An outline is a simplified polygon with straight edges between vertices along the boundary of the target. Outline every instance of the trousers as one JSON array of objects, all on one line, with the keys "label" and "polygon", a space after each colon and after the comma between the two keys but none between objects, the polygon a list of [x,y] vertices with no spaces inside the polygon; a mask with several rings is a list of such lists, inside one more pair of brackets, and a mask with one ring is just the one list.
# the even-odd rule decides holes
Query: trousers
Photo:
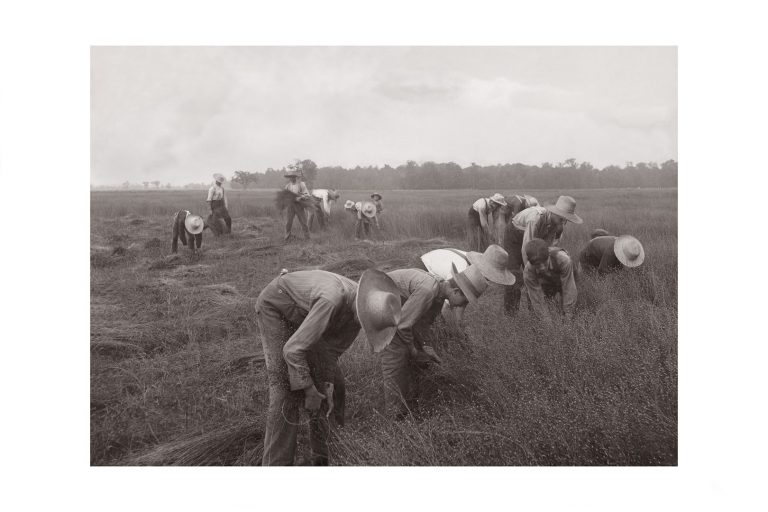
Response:
[{"label": "trousers", "polygon": [[290,237],[294,218],[297,217],[306,240],[310,238],[309,229],[307,223],[305,209],[299,202],[294,201],[288,204],[286,211],[286,215],[285,238],[286,240]]},{"label": "trousers", "polygon": [[224,203],[224,200],[212,200],[211,205],[212,219],[213,223],[218,223],[219,219],[223,219],[226,225],[226,229],[225,233],[230,233],[232,221],[227,208]]}]

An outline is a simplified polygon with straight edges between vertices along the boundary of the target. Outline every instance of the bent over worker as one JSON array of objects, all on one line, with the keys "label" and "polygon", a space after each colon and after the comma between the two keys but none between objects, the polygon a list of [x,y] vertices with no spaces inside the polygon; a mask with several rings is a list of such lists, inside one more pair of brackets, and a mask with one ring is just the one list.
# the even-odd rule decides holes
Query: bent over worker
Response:
[{"label": "bent over worker", "polygon": [[549,318],[545,298],[553,298],[560,294],[559,308],[568,320],[572,319],[574,313],[577,297],[577,289],[573,262],[566,251],[558,247],[551,247],[542,239],[535,238],[526,244],[525,251],[528,261],[524,269],[523,276],[524,283],[528,294],[530,306],[537,317],[541,319]]},{"label": "bent over worker", "polygon": [[635,237],[628,235],[614,236],[602,229],[592,231],[591,239],[579,253],[579,265],[585,269],[596,269],[601,274],[613,270],[638,267],[643,263],[645,255],[642,245]]},{"label": "bent over worker", "polygon": [[357,284],[348,278],[322,270],[288,272],[276,278],[263,289],[256,302],[256,312],[266,364],[269,389],[269,401],[264,438],[263,465],[293,465],[296,448],[299,408],[301,404],[310,414],[310,444],[312,465],[327,465],[329,456],[327,442],[329,431],[327,416],[332,406],[337,424],[343,424],[344,400],[344,381],[337,360],[352,343],[361,328],[355,309]]}]

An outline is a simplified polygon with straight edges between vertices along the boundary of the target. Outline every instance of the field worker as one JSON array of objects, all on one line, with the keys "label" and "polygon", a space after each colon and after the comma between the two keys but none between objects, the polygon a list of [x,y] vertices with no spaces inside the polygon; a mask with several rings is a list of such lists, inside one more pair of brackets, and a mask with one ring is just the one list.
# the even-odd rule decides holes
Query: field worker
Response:
[{"label": "field worker", "polygon": [[330,218],[331,205],[336,202],[340,196],[340,193],[334,189],[315,189],[310,193],[314,197],[321,200],[321,203],[318,208],[309,208],[308,226],[311,231],[315,216],[317,217],[320,227],[324,229],[326,221]]},{"label": "field worker", "polygon": [[383,211],[382,196],[377,192],[370,195],[376,208],[376,225],[377,229],[380,229],[379,220],[381,215]]},{"label": "field worker", "polygon": [[310,236],[306,217],[305,208],[306,200],[310,195],[305,183],[299,179],[299,173],[294,169],[289,169],[283,176],[290,181],[283,188],[296,196],[294,201],[288,205],[286,213],[285,240],[287,241],[291,238],[291,233],[294,217],[298,218],[305,239],[309,240]]},{"label": "field worker", "polygon": [[371,225],[375,223],[378,228],[378,222],[376,216],[376,206],[372,203],[367,201],[365,202],[359,202],[354,205],[357,213],[357,219],[355,229],[355,239],[370,238],[371,230]]},{"label": "field worker", "polygon": [[565,225],[569,221],[579,224],[583,221],[575,212],[576,202],[571,196],[560,196],[555,205],[529,207],[517,214],[507,225],[504,241],[504,247],[508,254],[508,263],[507,268],[517,276],[516,285],[506,287],[504,298],[504,308],[507,313],[513,314],[518,310],[521,295],[522,279],[522,270],[529,261],[523,248],[531,239],[538,238],[545,240],[548,245],[557,246]]},{"label": "field worker", "polygon": [[568,253],[559,247],[549,246],[545,240],[535,238],[526,243],[525,250],[527,261],[523,274],[523,279],[529,299],[530,306],[537,317],[542,318],[549,318],[545,297],[554,297],[558,294],[560,295],[559,306],[567,319],[572,319],[577,299],[577,290],[574,272],[574,266]]},{"label": "field worker", "polygon": [[494,239],[494,212],[501,207],[506,207],[507,204],[502,194],[496,193],[488,198],[481,198],[474,202],[470,208],[468,214],[468,242],[471,250],[480,251],[485,250],[489,239]]},{"label": "field worker", "polygon": [[[181,239],[183,245],[188,245],[193,255],[197,254],[197,251],[201,249],[203,230],[208,226],[201,216],[192,214],[187,210],[180,210],[173,216],[172,233],[172,253],[177,253],[178,244],[178,240]],[[189,244],[186,240],[189,239]]]},{"label": "field worker", "polygon": [[327,439],[329,434],[328,417],[333,410],[337,424],[343,424],[343,410],[344,390],[343,377],[338,366],[338,358],[352,343],[361,328],[355,310],[357,283],[345,277],[321,270],[309,270],[282,274],[270,282],[261,292],[256,302],[256,314],[265,358],[269,389],[269,401],[264,438],[263,465],[293,465],[296,448],[299,408],[302,403],[310,415],[311,465],[328,465]]},{"label": "field worker", "polygon": [[209,189],[207,198],[211,211],[213,223],[218,223],[220,219],[224,221],[226,225],[226,229],[223,233],[231,233],[231,219],[228,210],[228,204],[226,195],[222,185],[226,178],[221,173],[214,173],[215,182]]},{"label": "field worker", "polygon": [[578,258],[580,267],[584,269],[596,269],[600,273],[623,268],[632,268],[640,266],[644,260],[645,254],[641,243],[634,237],[629,235],[613,236],[601,228],[592,232],[591,239],[581,251]]},{"label": "field worker", "polygon": [[[448,248],[437,249],[424,254],[419,258],[417,267],[427,271],[431,274],[446,280],[450,280],[456,271],[463,272],[470,265],[476,265],[481,274],[489,281],[502,285],[514,285],[516,277],[506,267],[508,256],[506,251],[498,245],[493,244],[488,247],[484,253],[463,251],[458,249]],[[461,323],[466,304],[451,308],[457,321]],[[450,307],[447,300],[443,308],[443,316],[448,316],[446,307]]]},{"label": "field worker", "polygon": [[519,195],[504,196],[508,205],[507,213],[508,217],[507,220],[509,220],[522,211],[532,206],[539,206],[539,202],[535,197],[525,194]]},{"label": "field worker", "polygon": [[460,307],[481,295],[487,286],[487,282],[476,267],[470,265],[462,274],[456,270],[451,280],[446,280],[418,269],[400,269],[386,273],[397,286],[402,303],[402,309],[395,336],[383,351],[380,359],[385,385],[385,406],[388,414],[398,418],[404,415],[418,395],[418,371],[433,363],[438,364],[443,363],[433,349],[427,345],[430,328],[443,306],[443,301],[448,300],[452,307]]}]

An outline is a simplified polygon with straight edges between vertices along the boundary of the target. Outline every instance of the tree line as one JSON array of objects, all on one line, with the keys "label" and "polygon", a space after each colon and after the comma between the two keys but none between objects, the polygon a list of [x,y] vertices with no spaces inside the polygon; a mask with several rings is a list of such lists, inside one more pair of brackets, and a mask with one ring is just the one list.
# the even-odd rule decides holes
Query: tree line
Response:
[{"label": "tree line", "polygon": [[[429,161],[420,164],[412,160],[393,168],[389,165],[346,168],[340,166],[318,167],[310,160],[298,161],[290,166],[302,170],[306,181],[316,187],[347,189],[487,189],[502,188],[506,189],[597,188],[677,187],[677,161],[669,160],[659,164],[652,162],[626,162],[624,166],[612,165],[599,169],[586,162],[578,162],[572,158],[556,164],[546,162],[539,166],[519,163],[482,166],[475,163],[463,168],[454,162],[440,163]],[[285,183],[284,174],[287,168],[277,169],[268,168],[264,174],[256,173],[255,188],[281,188]]]}]

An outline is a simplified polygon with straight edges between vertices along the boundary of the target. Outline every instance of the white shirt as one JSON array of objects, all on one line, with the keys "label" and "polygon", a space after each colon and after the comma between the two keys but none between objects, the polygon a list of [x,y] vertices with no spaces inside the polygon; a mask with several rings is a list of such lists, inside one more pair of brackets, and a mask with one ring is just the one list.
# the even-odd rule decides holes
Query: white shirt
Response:
[{"label": "white shirt", "polygon": [[225,200],[225,208],[227,205],[226,199],[223,187],[217,183],[214,183],[214,185],[210,187],[208,192],[207,201],[218,200]]},{"label": "white shirt", "polygon": [[452,268],[453,263],[459,273],[463,271],[470,265],[466,258],[466,252],[456,249],[436,249],[421,256],[421,259],[429,273],[445,280],[449,280],[453,277]]},{"label": "white shirt", "polygon": [[311,194],[313,196],[317,198],[322,199],[323,203],[323,211],[328,215],[330,215],[331,203],[336,201],[333,199],[329,200],[328,195],[328,189],[314,189]]},{"label": "white shirt", "polygon": [[284,189],[288,190],[296,194],[300,195],[309,194],[306,184],[302,181],[297,180],[294,184],[290,182],[285,185]]}]

